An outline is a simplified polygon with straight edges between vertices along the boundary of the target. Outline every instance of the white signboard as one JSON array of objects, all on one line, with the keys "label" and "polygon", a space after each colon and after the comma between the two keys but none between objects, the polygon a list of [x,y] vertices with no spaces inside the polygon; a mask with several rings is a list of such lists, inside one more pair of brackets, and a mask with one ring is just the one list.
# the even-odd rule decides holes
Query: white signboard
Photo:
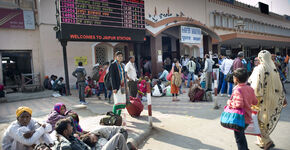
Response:
[{"label": "white signboard", "polygon": [[26,29],[35,29],[35,26],[34,13],[33,11],[23,11],[24,21],[25,30]]},{"label": "white signboard", "polygon": [[200,28],[190,27],[185,26],[181,26],[181,42],[184,43],[188,43],[197,44],[201,43],[201,30]]},{"label": "white signboard", "polygon": [[158,55],[158,62],[162,62],[162,55]]}]

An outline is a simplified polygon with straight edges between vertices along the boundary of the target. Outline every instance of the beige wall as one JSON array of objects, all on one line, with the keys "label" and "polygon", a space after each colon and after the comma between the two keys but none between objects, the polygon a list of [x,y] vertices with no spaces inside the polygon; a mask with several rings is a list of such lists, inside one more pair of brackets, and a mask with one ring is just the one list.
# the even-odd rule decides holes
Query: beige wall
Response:
[{"label": "beige wall", "polygon": [[230,14],[233,14],[237,16],[241,16],[243,18],[248,18],[265,23],[270,24],[277,25],[281,25],[281,26],[290,28],[290,22],[288,21],[278,19],[271,17],[268,16],[270,15],[265,15],[258,12],[255,13],[255,12],[244,9],[238,9],[230,7],[225,6],[220,4],[217,4],[213,2],[208,2],[208,0],[204,0],[207,1],[207,20],[208,20],[206,24],[207,26],[211,26],[209,24],[209,14],[214,11],[222,12]]},{"label": "beige wall", "polygon": [[38,27],[36,30],[32,30],[14,29],[0,29],[0,50],[6,50],[4,51],[15,50],[31,50],[32,52],[32,63],[33,67],[32,69],[33,73],[41,73],[41,60],[39,48],[39,32]]},{"label": "beige wall", "polygon": [[199,22],[205,23],[206,13],[206,5],[205,7],[206,0],[178,0],[180,1],[174,0],[145,0],[145,18],[148,18],[149,14],[154,15],[155,6],[157,10],[157,15],[159,15],[161,13],[165,14],[166,13],[168,8],[170,9],[170,14],[171,12],[173,16],[176,16],[176,14],[180,14],[180,12],[183,12],[186,18],[187,17],[191,17],[196,20],[201,21]]},{"label": "beige wall", "polygon": [[[41,49],[43,58],[43,62],[44,74],[49,76],[53,74],[57,75],[59,78],[60,76],[64,77],[64,69],[63,56],[63,52],[61,44],[56,38],[56,34],[52,29],[53,26],[49,25],[41,25],[40,28],[40,37]],[[88,74],[90,74],[93,66],[92,59],[92,48],[93,42],[68,42],[67,45],[67,51],[68,69],[70,81],[71,86],[75,84],[76,79],[71,75],[73,71],[77,66],[75,66],[75,62],[74,57],[85,56],[87,57],[88,61],[87,60],[87,65],[84,66],[87,71]]]}]

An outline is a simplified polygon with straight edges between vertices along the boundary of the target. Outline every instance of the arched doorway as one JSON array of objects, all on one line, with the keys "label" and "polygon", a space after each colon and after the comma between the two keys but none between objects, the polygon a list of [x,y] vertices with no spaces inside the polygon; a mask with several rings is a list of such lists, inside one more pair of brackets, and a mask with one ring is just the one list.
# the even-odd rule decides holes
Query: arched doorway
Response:
[{"label": "arched doorway", "polygon": [[[157,22],[154,22],[146,18],[147,27],[146,25],[147,32],[147,36],[150,41],[150,49],[152,64],[152,77],[156,76],[161,70],[162,66],[164,60],[168,57],[172,59],[175,58],[179,59],[181,55],[187,54],[191,56],[198,57],[202,57],[210,51],[208,50],[212,50],[212,38],[220,40],[220,37],[212,30],[200,22],[188,17],[173,17],[167,18],[161,20]],[[183,26],[199,28],[201,32],[201,42],[193,44],[183,43],[180,42],[180,34],[181,26]]]}]

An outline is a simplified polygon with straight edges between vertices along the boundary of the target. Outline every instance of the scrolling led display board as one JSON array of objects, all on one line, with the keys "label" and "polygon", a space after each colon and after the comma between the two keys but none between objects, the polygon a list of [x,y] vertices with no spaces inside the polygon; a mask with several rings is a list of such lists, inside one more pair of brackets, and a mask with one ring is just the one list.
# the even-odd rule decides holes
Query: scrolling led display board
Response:
[{"label": "scrolling led display board", "polygon": [[144,0],[57,0],[57,6],[59,13],[57,19],[60,26],[60,30],[58,34],[58,38],[62,40],[73,41],[134,41],[138,42],[144,41],[145,33]]}]

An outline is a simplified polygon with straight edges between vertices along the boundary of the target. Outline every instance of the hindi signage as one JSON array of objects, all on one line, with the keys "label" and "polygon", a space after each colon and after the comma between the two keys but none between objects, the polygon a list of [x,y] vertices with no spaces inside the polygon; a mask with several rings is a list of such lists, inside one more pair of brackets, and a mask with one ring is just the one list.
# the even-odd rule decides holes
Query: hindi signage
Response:
[{"label": "hindi signage", "polygon": [[144,41],[145,33],[144,0],[58,0],[59,17],[57,18],[60,24],[60,39],[69,40],[77,40],[110,41]]},{"label": "hindi signage", "polygon": [[201,30],[200,28],[190,27],[185,26],[181,26],[181,42],[184,43],[198,44],[201,43],[201,38],[202,40],[201,34]]}]

